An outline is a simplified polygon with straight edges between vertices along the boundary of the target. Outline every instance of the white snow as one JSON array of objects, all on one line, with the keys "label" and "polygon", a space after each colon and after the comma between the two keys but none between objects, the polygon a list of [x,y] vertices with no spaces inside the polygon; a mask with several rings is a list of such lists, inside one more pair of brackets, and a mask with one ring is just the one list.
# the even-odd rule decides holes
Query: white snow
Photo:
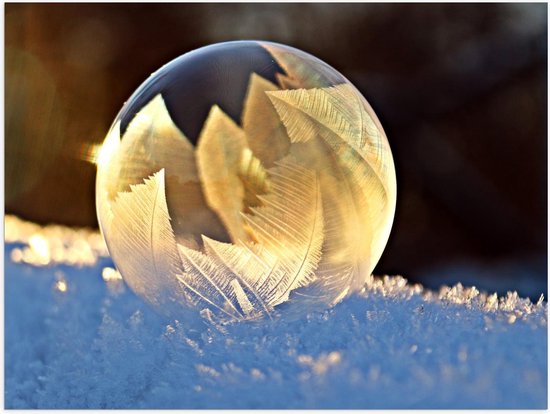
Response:
[{"label": "white snow", "polygon": [[547,303],[542,300],[535,304],[512,293],[500,298],[464,286],[442,287],[439,292],[427,291],[399,277],[372,278],[362,291],[324,312],[314,312],[295,320],[278,319],[220,326],[206,313],[194,320],[171,321],[161,318],[127,288],[115,270],[97,233],[87,230],[71,230],[59,226],[43,228],[6,217],[5,280],[5,408],[547,408]]}]

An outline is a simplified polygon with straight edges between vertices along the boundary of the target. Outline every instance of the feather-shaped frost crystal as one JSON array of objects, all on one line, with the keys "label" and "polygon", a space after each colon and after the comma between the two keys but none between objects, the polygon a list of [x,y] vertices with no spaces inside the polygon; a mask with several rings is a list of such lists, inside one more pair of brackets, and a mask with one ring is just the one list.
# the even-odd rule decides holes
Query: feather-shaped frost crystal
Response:
[{"label": "feather-shaped frost crystal", "polygon": [[362,94],[337,71],[313,56],[287,46],[266,42],[243,41],[217,44],[193,51],[172,61],[151,76],[126,103],[112,125],[99,156],[96,199],[99,222],[112,257],[124,280],[133,290],[160,311],[176,316],[206,313],[231,321],[259,319],[285,312],[299,312],[333,305],[363,286],[383,252],[392,225],[396,199],[395,171],[391,151],[381,124]]}]

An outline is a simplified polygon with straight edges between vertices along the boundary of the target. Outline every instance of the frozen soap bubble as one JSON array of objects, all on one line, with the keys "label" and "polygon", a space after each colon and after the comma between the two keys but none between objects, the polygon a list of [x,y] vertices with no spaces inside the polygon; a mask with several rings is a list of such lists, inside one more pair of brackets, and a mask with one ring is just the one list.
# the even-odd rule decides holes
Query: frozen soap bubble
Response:
[{"label": "frozen soap bubble", "polygon": [[264,316],[331,306],[352,292],[360,289],[378,261],[389,236],[395,210],[396,188],[394,165],[386,136],[373,110],[355,87],[336,70],[309,54],[287,46],[268,42],[242,41],[211,45],[182,55],[151,75],[128,100],[113,123],[99,154],[96,195],[99,222],[112,257],[124,280],[135,292],[164,313],[178,316],[201,312],[226,320],[256,319]]}]

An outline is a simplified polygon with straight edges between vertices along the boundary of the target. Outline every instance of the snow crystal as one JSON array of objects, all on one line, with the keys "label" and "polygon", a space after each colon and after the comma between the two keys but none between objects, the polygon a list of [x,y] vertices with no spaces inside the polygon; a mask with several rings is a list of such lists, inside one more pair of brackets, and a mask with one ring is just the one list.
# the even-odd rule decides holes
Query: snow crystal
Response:
[{"label": "snow crystal", "polygon": [[88,266],[95,265],[99,257],[108,257],[108,252],[101,233],[91,229],[81,228],[76,229],[57,225],[40,226],[34,223],[28,222],[11,215],[5,215],[5,243],[22,243],[24,247],[14,247],[11,251],[10,256],[11,260],[17,263],[25,263],[40,266],[52,264],[66,264],[74,266]]},{"label": "snow crystal", "polygon": [[[534,303],[510,291],[504,298],[459,284],[431,292],[398,276],[370,277],[363,290],[329,310],[313,312],[298,320],[279,318],[252,323],[221,324],[207,311],[195,320],[167,320],[156,314],[126,287],[95,233],[53,226],[41,227],[6,217],[5,278],[5,408],[547,408],[547,301]],[[58,257],[52,253],[56,246],[65,250]],[[87,258],[74,252],[91,252]]]}]

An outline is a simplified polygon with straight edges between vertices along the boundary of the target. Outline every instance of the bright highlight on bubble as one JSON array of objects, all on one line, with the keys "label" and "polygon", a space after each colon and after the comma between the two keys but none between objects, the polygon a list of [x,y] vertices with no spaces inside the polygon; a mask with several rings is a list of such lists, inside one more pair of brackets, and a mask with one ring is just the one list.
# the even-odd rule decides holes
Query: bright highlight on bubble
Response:
[{"label": "bright highlight on bubble", "polygon": [[246,41],[212,45],[181,56],[154,73],[130,98],[115,120],[97,157],[98,171],[96,194],[99,222],[113,260],[128,286],[160,311],[178,316],[205,311],[227,320],[255,319],[278,312],[299,312],[334,305],[350,293],[361,288],[382,254],[392,225],[396,198],[395,172],[390,148],[380,123],[366,100],[347,79],[323,62],[299,50],[275,43]]}]

